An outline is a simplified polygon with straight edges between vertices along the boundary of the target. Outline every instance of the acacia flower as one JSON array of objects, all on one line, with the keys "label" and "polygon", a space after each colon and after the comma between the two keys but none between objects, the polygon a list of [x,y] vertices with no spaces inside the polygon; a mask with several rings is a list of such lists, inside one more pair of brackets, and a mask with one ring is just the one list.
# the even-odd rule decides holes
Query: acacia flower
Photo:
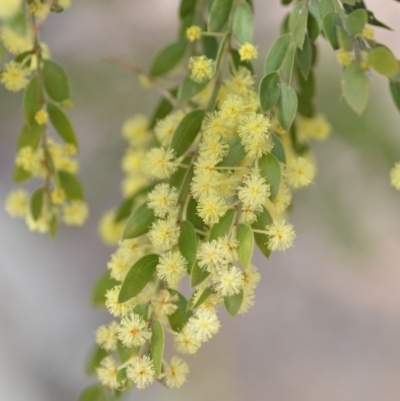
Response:
[{"label": "acacia flower", "polygon": [[117,328],[118,330],[118,324],[115,320],[107,326],[103,325],[98,328],[96,332],[96,343],[102,348],[107,351],[113,351],[117,349],[118,337]]},{"label": "acacia flower", "polygon": [[244,280],[243,272],[235,266],[231,266],[221,270],[216,281],[217,281],[216,288],[219,293],[223,296],[231,296],[236,294],[240,292],[243,286]]},{"label": "acacia flower", "polygon": [[26,190],[22,189],[15,189],[10,192],[7,196],[5,202],[5,209],[8,214],[13,217],[24,218],[27,214],[29,210],[29,194]]},{"label": "acacia flower", "polygon": [[180,229],[175,220],[171,218],[163,220],[158,220],[152,224],[151,228],[148,234],[150,241],[155,248],[160,251],[166,251],[170,249],[170,248],[177,243],[179,236]]},{"label": "acacia flower", "polygon": [[253,59],[257,59],[258,57],[258,52],[256,47],[250,43],[247,42],[240,46],[238,53],[239,52],[240,57],[241,61],[249,61]]},{"label": "acacia flower", "polygon": [[162,218],[174,211],[177,205],[178,197],[178,192],[175,187],[172,187],[167,184],[159,184],[148,194],[147,198],[148,202],[147,203],[149,208],[153,210],[155,215]]},{"label": "acacia flower", "polygon": [[105,386],[110,388],[114,390],[119,388],[120,384],[117,379],[118,367],[116,362],[113,357],[109,356],[101,360],[100,366],[96,369],[98,378],[101,383]]},{"label": "acacia flower", "polygon": [[193,25],[186,29],[186,36],[190,42],[193,42],[201,38],[201,35],[202,31],[200,27],[195,25]]},{"label": "acacia flower", "polygon": [[156,268],[158,277],[162,280],[167,281],[168,285],[175,285],[187,274],[186,267],[188,263],[186,259],[182,255],[179,251],[170,251],[160,256],[158,264]]},{"label": "acacia flower", "polygon": [[118,332],[118,337],[123,344],[127,347],[130,348],[134,346],[140,346],[150,339],[152,334],[146,323],[140,315],[132,313],[128,316],[124,317],[121,321],[119,326],[117,330]]},{"label": "acacia flower", "polygon": [[189,61],[190,78],[197,83],[201,83],[205,82],[213,77],[214,73],[214,60],[210,59],[203,55],[201,56],[195,56],[190,58]]},{"label": "acacia flower", "polygon": [[269,237],[268,244],[269,249],[272,251],[281,250],[279,251],[285,250],[291,247],[296,236],[292,225],[288,223],[283,220],[279,220],[274,222],[266,227],[266,232]]},{"label": "acacia flower", "polygon": [[138,389],[142,389],[146,387],[150,384],[155,380],[155,372],[153,362],[149,356],[145,355],[141,355],[133,358],[131,362],[126,371],[127,377],[135,383]]},{"label": "acacia flower", "polygon": [[312,183],[315,175],[315,168],[314,164],[305,158],[301,157],[292,158],[288,161],[286,169],[286,177],[288,184],[294,188],[298,188],[307,186]]},{"label": "acacia flower", "polygon": [[180,358],[176,356],[172,357],[169,365],[165,366],[164,371],[160,378],[164,378],[166,386],[170,388],[179,388],[185,383],[187,374],[189,373],[189,368],[187,364]]},{"label": "acacia flower", "polygon": [[153,148],[148,152],[146,154],[142,163],[142,169],[145,174],[150,178],[159,179],[163,179],[168,178],[178,169],[178,164],[175,158],[173,149],[165,149],[162,147],[158,148]]},{"label": "acacia flower", "polygon": [[7,90],[15,92],[19,91],[27,86],[29,81],[28,77],[30,73],[28,69],[23,68],[20,63],[14,62],[16,61],[12,61],[5,65],[4,69],[1,74],[0,78],[0,82],[4,85]]}]

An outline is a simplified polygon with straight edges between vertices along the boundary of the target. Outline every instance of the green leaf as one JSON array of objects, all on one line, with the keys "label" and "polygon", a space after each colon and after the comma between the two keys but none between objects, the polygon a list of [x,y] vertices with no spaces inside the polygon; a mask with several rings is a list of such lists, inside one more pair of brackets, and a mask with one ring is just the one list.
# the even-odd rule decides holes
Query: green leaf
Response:
[{"label": "green leaf", "polygon": [[195,262],[191,271],[190,280],[190,284],[193,288],[194,287],[200,284],[208,277],[210,273],[207,270],[200,268],[197,262]]},{"label": "green leaf", "polygon": [[355,5],[357,0],[341,0],[342,2],[350,5]]},{"label": "green leaf", "polygon": [[146,285],[152,277],[157,265],[159,260],[159,256],[155,254],[150,254],[145,256],[140,259],[135,263],[133,265],[128,272],[122,284],[118,300],[119,304],[125,302],[136,296]]},{"label": "green leaf", "polygon": [[266,112],[273,108],[277,103],[279,99],[280,95],[280,89],[279,76],[275,71],[264,76],[260,83],[259,92],[260,104],[262,111]]},{"label": "green leaf", "polygon": [[187,311],[187,301],[185,297],[177,291],[172,289],[168,289],[168,290],[172,296],[176,295],[178,297],[178,301],[174,303],[178,306],[176,311],[172,314],[167,316],[172,330],[176,332],[180,332],[189,319],[193,314],[191,311]]},{"label": "green leaf", "polygon": [[31,173],[23,169],[23,168],[19,166],[15,166],[13,173],[13,181],[16,183],[21,183],[26,181],[31,178]]},{"label": "green leaf", "polygon": [[222,216],[218,222],[213,225],[210,233],[209,240],[210,241],[215,240],[228,234],[233,223],[235,212],[233,209],[228,209],[224,216]]},{"label": "green leaf", "polygon": [[91,296],[91,300],[93,305],[97,307],[105,307],[106,298],[105,296],[107,291],[110,290],[120,283],[114,279],[110,275],[110,271],[106,271],[105,273],[101,275],[94,285]]},{"label": "green leaf", "polygon": [[337,34],[337,28],[341,26],[341,21],[339,16],[335,13],[329,13],[324,17],[323,22],[323,28],[325,35],[332,47],[332,48],[336,50],[339,49],[339,44]]},{"label": "green leaf", "polygon": [[174,187],[179,191],[181,191],[183,185],[186,177],[191,167],[186,167],[189,166],[192,160],[192,156],[188,156],[183,160],[181,165],[180,165],[175,173],[170,177],[169,181],[169,185]]},{"label": "green leaf", "polygon": [[178,242],[180,252],[188,262],[187,271],[188,269],[189,274],[196,259],[197,245],[197,236],[193,224],[189,221],[182,221],[180,228],[180,234]]},{"label": "green leaf", "polygon": [[228,153],[224,158],[218,165],[219,166],[235,166],[243,160],[246,155],[246,153],[239,136],[235,136],[228,141],[229,149]]},{"label": "green leaf", "polygon": [[374,70],[380,74],[389,77],[396,75],[399,71],[399,67],[398,62],[393,54],[390,49],[384,46],[380,45],[370,50],[368,54],[368,61]]},{"label": "green leaf", "polygon": [[300,93],[296,96],[298,96],[298,113],[308,118],[311,118],[315,116],[315,107],[313,101],[314,100],[307,95],[303,93]]},{"label": "green leaf", "polygon": [[237,230],[236,239],[238,240],[239,244],[237,248],[237,252],[238,258],[241,264],[244,268],[248,267],[251,261],[254,249],[254,235],[252,229],[248,225],[244,224],[240,224],[237,226]]},{"label": "green leaf", "polygon": [[337,29],[337,38],[340,49],[341,48],[350,53],[353,49],[353,42],[347,31],[340,26],[338,26]]},{"label": "green leaf", "polygon": [[280,182],[281,178],[281,170],[279,162],[276,157],[272,154],[265,154],[259,161],[259,167],[261,176],[263,177],[270,186],[270,190],[271,194],[270,197],[272,201],[275,201],[279,191]]},{"label": "green leaf", "polygon": [[347,30],[351,36],[352,35],[353,35],[361,32],[367,23],[368,19],[367,11],[363,9],[357,9],[349,14],[347,20],[346,24],[347,26]]},{"label": "green leaf", "polygon": [[367,76],[366,78],[365,72],[358,63],[357,61],[353,61],[345,70],[343,74],[342,84],[342,88],[345,100],[348,104],[357,114],[361,114],[365,109],[368,103],[369,98],[370,94],[370,86]]},{"label": "green leaf", "polygon": [[197,211],[197,201],[193,198],[192,197],[189,201],[186,212],[186,220],[190,221],[193,224],[194,228],[203,231],[207,229],[207,227],[204,223],[202,219],[198,216]]},{"label": "green leaf", "polygon": [[[150,130],[154,128],[158,120],[162,119],[168,115],[173,109],[173,105],[166,98],[162,98],[157,105],[150,121],[149,128]],[[178,89],[172,89],[174,90],[170,90],[171,95],[175,97],[177,94]]]},{"label": "green leaf", "polygon": [[276,157],[278,161],[284,164],[286,164],[286,160],[285,151],[282,143],[278,136],[274,133],[271,134],[271,135],[274,146],[273,147],[271,153],[272,154]]},{"label": "green leaf", "polygon": [[190,112],[184,117],[178,126],[172,138],[171,144],[171,148],[175,151],[176,157],[179,157],[187,151],[192,144],[201,128],[202,122],[204,115],[204,110],[197,109]]},{"label": "green leaf", "polygon": [[253,40],[254,28],[253,12],[249,4],[242,2],[237,7],[234,14],[233,21],[233,28],[232,28],[234,39],[241,45],[247,42],[251,44]]},{"label": "green leaf", "polygon": [[289,20],[289,29],[292,31],[293,37],[297,47],[301,49],[303,46],[304,41],[307,28],[308,14],[308,10],[304,2],[297,2],[293,8]]},{"label": "green leaf", "polygon": [[108,352],[101,348],[97,345],[96,344],[90,353],[86,362],[86,373],[89,375],[93,374],[96,372],[96,368],[100,365],[101,361],[108,355]]},{"label": "green leaf", "polygon": [[267,54],[265,61],[264,68],[264,73],[267,74],[271,72],[278,71],[281,66],[289,48],[291,41],[291,34],[285,34],[278,38],[271,47]]},{"label": "green leaf", "polygon": [[158,52],[150,68],[150,76],[157,77],[163,75],[172,70],[180,61],[183,57],[186,49],[187,41],[182,40],[175,43],[168,45]]},{"label": "green leaf", "polygon": [[58,231],[59,225],[59,218],[56,216],[58,215],[53,215],[50,220],[49,223],[49,233],[51,238],[54,239]]},{"label": "green leaf", "polygon": [[138,354],[138,350],[139,351],[137,347],[133,347],[129,348],[123,345],[121,341],[118,341],[117,350],[119,359],[121,363],[124,363],[130,359],[134,356]]},{"label": "green leaf", "polygon": [[320,33],[320,27],[318,21],[314,15],[310,12],[309,12],[308,16],[307,29],[308,35],[312,42],[315,42],[318,37]]},{"label": "green leaf", "polygon": [[36,221],[40,217],[42,209],[43,201],[43,188],[39,188],[33,192],[30,201],[30,208],[31,214],[34,220]]},{"label": "green leaf", "polygon": [[78,148],[78,144],[75,132],[68,118],[63,111],[59,108],[53,103],[49,102],[47,105],[47,108],[50,119],[55,129],[63,140],[67,143],[73,144]]},{"label": "green leaf", "polygon": [[65,171],[58,171],[58,175],[60,182],[60,184],[65,193],[67,198],[71,200],[77,199],[82,201],[84,197],[82,186],[79,180],[76,176],[69,173]]},{"label": "green leaf", "polygon": [[224,297],[224,302],[226,309],[228,312],[232,317],[236,316],[239,311],[242,304],[243,298],[243,290],[242,290],[237,294],[235,294],[231,296],[228,296]]},{"label": "green leaf", "polygon": [[28,146],[32,147],[34,150],[38,147],[42,135],[44,130],[44,126],[33,123],[30,127],[26,123],[21,130],[18,138],[17,145],[18,149]]},{"label": "green leaf", "polygon": [[292,75],[293,71],[294,63],[296,52],[296,45],[295,43],[291,43],[289,47],[280,69],[281,73],[281,78],[286,84],[290,85]]},{"label": "green leaf", "polygon": [[[265,207],[263,207],[263,211],[261,213],[257,213],[257,220],[252,225],[253,229],[261,230],[265,230],[267,226],[273,223],[272,217],[271,216]],[[262,253],[269,259],[271,252],[267,245],[268,240],[268,236],[264,234],[258,233],[254,233],[255,242]]]},{"label": "green leaf", "polygon": [[127,222],[123,234],[123,239],[132,239],[140,236],[148,232],[152,224],[156,219],[152,209],[148,208],[146,202],[145,202],[140,206],[132,213]]},{"label": "green leaf", "polygon": [[159,376],[161,372],[164,348],[164,332],[162,324],[158,320],[154,320],[152,325],[151,348],[151,355],[156,375]]},{"label": "green leaf", "polygon": [[179,15],[182,19],[185,15],[190,14],[191,14],[195,12],[197,0],[181,0],[180,6],[179,9]]},{"label": "green leaf", "polygon": [[120,382],[124,382],[127,378],[126,372],[126,368],[121,368],[123,369],[118,370],[117,375],[117,381]]},{"label": "green leaf", "polygon": [[45,87],[48,94],[52,99],[58,102],[61,102],[70,98],[69,85],[67,76],[63,69],[60,65],[55,62],[51,60],[44,60],[43,71],[43,78]]},{"label": "green leaf", "polygon": [[334,0],[322,0],[320,1],[319,10],[319,14],[322,21],[326,15],[332,12],[335,12],[335,7],[333,1]]},{"label": "green leaf", "polygon": [[283,129],[287,131],[291,126],[296,115],[298,103],[296,92],[293,89],[293,88],[283,83],[281,86],[281,95],[278,102],[276,109],[277,115],[278,120]]},{"label": "green leaf", "polygon": [[310,38],[306,34],[303,49],[297,49],[297,62],[300,72],[306,80],[310,72],[312,64],[312,44]]},{"label": "green leaf", "polygon": [[195,293],[193,293],[193,294],[189,301],[187,305],[187,310],[191,310],[198,307],[204,303],[209,297],[213,292],[213,291],[210,287],[206,287],[199,297],[198,298],[196,302],[195,301]]},{"label": "green leaf", "polygon": [[99,384],[95,384],[88,387],[82,392],[79,398],[79,401],[111,401],[116,400],[116,396],[112,396],[110,392],[106,388]]},{"label": "green leaf", "polygon": [[208,31],[213,32],[221,32],[228,21],[232,6],[234,0],[215,0],[212,6],[209,14],[208,27]]},{"label": "green leaf", "polygon": [[188,74],[183,80],[180,86],[179,86],[177,98],[179,102],[183,102],[192,98],[202,91],[207,85],[209,81],[201,82],[203,83],[198,83],[192,80]]},{"label": "green leaf", "polygon": [[201,38],[203,44],[204,54],[207,58],[210,58],[214,60],[216,59],[218,52],[218,45],[217,38],[209,36],[202,36],[202,40]]},{"label": "green leaf", "polygon": [[392,97],[395,104],[398,110],[400,111],[400,84],[392,81],[389,81],[389,86]]},{"label": "green leaf", "polygon": [[35,121],[35,116],[38,111],[40,111],[44,103],[43,92],[39,78],[36,74],[30,81],[24,93],[23,105],[25,120],[28,126],[34,125]]},{"label": "green leaf", "polygon": [[141,303],[137,305],[136,305],[133,310],[133,313],[137,314],[143,318],[143,320],[147,321],[149,317],[149,305],[146,303]]}]

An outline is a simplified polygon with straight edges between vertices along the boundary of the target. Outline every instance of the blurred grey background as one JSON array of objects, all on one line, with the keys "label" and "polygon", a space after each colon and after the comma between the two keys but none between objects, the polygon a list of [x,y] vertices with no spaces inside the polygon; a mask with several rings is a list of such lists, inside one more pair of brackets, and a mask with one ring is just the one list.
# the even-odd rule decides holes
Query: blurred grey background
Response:
[{"label": "blurred grey background", "polygon": [[[372,74],[372,99],[364,116],[358,119],[340,100],[340,69],[330,48],[320,39],[321,49],[317,81],[319,110],[328,116],[334,128],[333,136],[326,142],[314,146],[319,168],[315,185],[297,193],[292,217],[298,238],[290,251],[274,255],[268,262],[257,254],[255,258],[262,275],[262,281],[257,290],[255,307],[245,316],[234,319],[221,312],[223,327],[219,335],[205,345],[195,357],[186,358],[191,370],[188,383],[180,390],[169,390],[157,385],[141,392],[134,390],[126,399],[212,401],[216,400],[321,401],[395,401],[400,399],[400,193],[389,187],[389,169],[400,157],[399,114],[391,102],[386,81]],[[145,68],[158,48],[176,36],[178,0],[75,0],[68,13],[50,16],[41,37],[49,44],[53,57],[65,66],[70,77],[75,107],[70,113],[81,142],[81,176],[91,210],[90,220],[83,229],[62,229],[55,241],[29,232],[21,221],[11,219],[0,207],[0,399],[15,401],[70,401],[76,399],[81,389],[91,381],[84,373],[85,359],[93,343],[94,331],[100,323],[108,321],[108,314],[91,309],[89,295],[93,282],[105,269],[111,249],[102,244],[96,233],[98,220],[104,211],[120,201],[119,183],[122,177],[119,165],[124,145],[120,135],[122,120],[137,112],[149,113],[157,99],[157,93],[142,90],[133,75],[100,60],[106,54],[126,58]],[[1,204],[10,189],[16,138],[22,124],[21,95],[8,94],[0,87],[0,196]],[[261,76],[263,58],[280,31],[278,24],[285,12],[278,1],[255,0],[257,18],[256,41],[261,56],[256,71]],[[396,29],[400,18],[400,4],[390,0],[366,0],[367,4],[382,21]],[[400,57],[400,33],[376,29],[377,39],[387,44]]]}]

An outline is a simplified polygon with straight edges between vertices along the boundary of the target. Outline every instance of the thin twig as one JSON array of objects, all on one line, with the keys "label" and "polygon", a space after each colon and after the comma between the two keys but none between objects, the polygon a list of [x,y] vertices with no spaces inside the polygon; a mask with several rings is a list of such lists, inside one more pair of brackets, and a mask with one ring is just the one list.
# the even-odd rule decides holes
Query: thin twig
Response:
[{"label": "thin twig", "polygon": [[159,82],[152,77],[147,74],[137,66],[125,60],[121,59],[111,56],[104,56],[103,59],[105,61],[119,66],[127,70],[132,72],[137,75],[142,75],[146,77],[152,85],[154,87],[159,91],[161,95],[167,99],[175,108],[180,109],[182,108],[175,98],[166,88],[159,84]]}]

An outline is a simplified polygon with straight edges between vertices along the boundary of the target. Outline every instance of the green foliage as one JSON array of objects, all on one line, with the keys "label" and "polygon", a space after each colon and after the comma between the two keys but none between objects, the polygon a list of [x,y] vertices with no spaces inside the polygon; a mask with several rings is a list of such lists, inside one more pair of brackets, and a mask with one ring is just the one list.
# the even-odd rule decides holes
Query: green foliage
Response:
[{"label": "green foliage", "polygon": [[75,132],[73,127],[65,113],[53,103],[49,102],[47,105],[47,109],[51,122],[59,135],[66,142],[78,147],[78,143],[77,141]]},{"label": "green foliage", "polygon": [[196,258],[197,244],[197,236],[194,227],[192,223],[188,221],[182,221],[180,228],[179,245],[179,249],[181,253],[188,262],[187,269],[190,274],[192,267],[195,262]]},{"label": "green foliage", "polygon": [[161,50],[156,56],[150,68],[150,76],[157,77],[163,75],[170,71],[180,62],[184,55],[186,48],[186,41],[181,40],[175,43],[170,44]]},{"label": "green foliage", "polygon": [[224,297],[224,304],[228,313],[233,317],[236,316],[239,311],[243,301],[243,291],[241,291],[237,294],[236,294],[229,296]]},{"label": "green foliage", "polygon": [[234,14],[233,21],[233,25],[232,29],[234,38],[239,44],[243,44],[247,42],[251,43],[253,39],[254,29],[253,13],[251,8],[249,4],[245,2],[241,2],[237,7]]},{"label": "green foliage", "polygon": [[251,261],[253,253],[254,247],[254,235],[252,229],[248,225],[242,224],[237,225],[237,233],[236,237],[239,243],[237,250],[238,259],[243,267],[246,268],[248,267]]},{"label": "green foliage", "polygon": [[151,349],[151,354],[156,375],[160,375],[161,371],[163,357],[164,347],[164,332],[162,324],[158,321],[154,319],[152,326]]},{"label": "green foliage", "polygon": [[51,60],[44,60],[43,73],[43,78],[45,87],[48,94],[54,101],[61,102],[69,99],[70,95],[68,79],[66,74],[61,66],[55,62]]},{"label": "green foliage", "polygon": [[153,210],[147,207],[147,203],[144,203],[140,206],[132,213],[127,222],[123,234],[123,239],[132,239],[144,234],[148,232],[152,224],[155,220]]},{"label": "green foliage", "polygon": [[84,197],[82,185],[77,177],[65,171],[60,170],[58,173],[60,184],[66,195],[68,199],[72,200],[76,199],[83,200]]},{"label": "green foliage", "polygon": [[27,87],[24,94],[23,102],[24,114],[26,122],[28,126],[32,126],[35,122],[35,116],[38,111],[42,108],[44,101],[43,93],[40,81],[38,76],[34,75]]}]

